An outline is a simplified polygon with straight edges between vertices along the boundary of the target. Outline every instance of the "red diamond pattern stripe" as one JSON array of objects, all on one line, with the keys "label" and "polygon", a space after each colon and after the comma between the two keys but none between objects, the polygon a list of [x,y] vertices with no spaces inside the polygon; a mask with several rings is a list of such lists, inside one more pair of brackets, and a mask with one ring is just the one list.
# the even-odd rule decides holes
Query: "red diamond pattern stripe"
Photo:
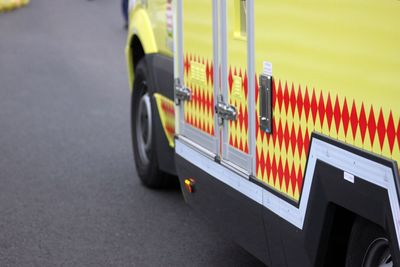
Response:
[{"label": "red diamond pattern stripe", "polygon": [[[350,143],[359,145],[368,150],[390,156],[400,148],[400,121],[398,117],[394,117],[392,111],[385,111],[381,107],[361,102],[325,91],[304,87],[279,80],[274,80],[273,85],[274,89],[273,102],[273,132],[270,136],[259,129],[258,108],[259,94],[256,95],[257,102],[256,127],[256,168],[257,178],[281,193],[297,201],[300,199],[304,171],[310,144],[310,135],[313,131],[320,132]],[[398,145],[395,150],[396,141]]]},{"label": "red diamond pattern stripe", "polygon": [[[184,118],[186,123],[209,135],[214,135],[214,109],[213,80],[213,63],[209,60],[198,56],[194,56],[191,54],[186,54],[184,58],[184,71],[186,86],[192,89],[192,100],[184,103]],[[191,79],[191,72],[194,64],[201,64],[204,68],[204,73],[206,80],[204,85],[197,83]]]}]

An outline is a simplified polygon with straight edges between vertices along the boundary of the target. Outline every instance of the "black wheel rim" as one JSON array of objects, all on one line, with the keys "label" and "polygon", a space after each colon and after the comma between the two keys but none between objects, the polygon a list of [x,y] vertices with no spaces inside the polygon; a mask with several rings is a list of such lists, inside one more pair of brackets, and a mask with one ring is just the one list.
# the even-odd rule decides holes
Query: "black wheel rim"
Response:
[{"label": "black wheel rim", "polygon": [[139,156],[142,163],[147,165],[150,161],[150,157],[152,138],[152,124],[151,105],[150,96],[147,92],[146,84],[144,81],[141,85],[141,89],[145,93],[140,97],[136,117],[136,132],[138,151]]}]

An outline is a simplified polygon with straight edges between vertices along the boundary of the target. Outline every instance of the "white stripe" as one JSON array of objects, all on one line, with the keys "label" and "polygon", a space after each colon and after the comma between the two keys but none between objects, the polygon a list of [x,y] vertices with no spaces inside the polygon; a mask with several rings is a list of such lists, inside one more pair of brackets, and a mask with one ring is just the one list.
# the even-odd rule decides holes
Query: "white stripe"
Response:
[{"label": "white stripe", "polygon": [[239,191],[258,203],[262,205],[262,191],[260,191],[260,187],[253,183],[246,180],[241,176],[227,168],[222,166],[218,164],[208,157],[198,152],[194,149],[186,145],[178,139],[176,142],[175,150],[177,154],[183,157],[191,163],[200,168],[215,178],[235,189]]},{"label": "white stripe", "polygon": [[311,186],[317,159],[325,162],[335,167],[387,190],[395,227],[397,239],[400,246],[400,210],[397,192],[392,170],[388,167],[345,150],[315,138],[313,138],[303,185],[303,190],[299,206],[298,208],[245,178],[209,158],[178,139],[176,140],[175,147],[176,153],[191,163],[227,185],[267,208],[282,218],[299,228],[303,229],[306,211],[308,204],[310,194]]}]

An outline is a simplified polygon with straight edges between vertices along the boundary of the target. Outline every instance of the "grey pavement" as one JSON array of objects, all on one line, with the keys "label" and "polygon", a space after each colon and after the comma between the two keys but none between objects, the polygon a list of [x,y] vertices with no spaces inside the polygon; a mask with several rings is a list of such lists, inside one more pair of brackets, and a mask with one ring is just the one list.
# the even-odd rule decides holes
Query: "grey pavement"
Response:
[{"label": "grey pavement", "polygon": [[124,30],[119,1],[53,0],[32,0],[28,7],[10,13],[0,14],[0,266],[260,266],[260,262],[231,241],[224,238],[186,206],[178,189],[155,191],[144,188],[136,176],[131,148],[129,116],[130,96],[123,52],[126,34]]}]

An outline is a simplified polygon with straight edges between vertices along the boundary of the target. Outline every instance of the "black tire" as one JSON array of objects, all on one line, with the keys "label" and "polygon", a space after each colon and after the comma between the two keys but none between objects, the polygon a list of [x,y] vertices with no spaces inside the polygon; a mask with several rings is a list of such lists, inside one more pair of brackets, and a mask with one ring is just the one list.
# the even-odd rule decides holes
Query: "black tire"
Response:
[{"label": "black tire", "polygon": [[[156,139],[154,131],[154,121],[155,115],[152,106],[152,96],[148,88],[148,72],[144,57],[138,63],[135,72],[135,76],[131,101],[131,128],[133,152],[135,160],[136,169],[140,179],[145,186],[152,188],[159,188],[167,185],[167,179],[166,174],[159,170],[156,148]],[[146,138],[146,130],[144,125],[147,125],[149,132]],[[145,120],[147,115],[147,123]]]},{"label": "black tire", "polygon": [[346,261],[346,267],[368,267],[389,266],[393,266],[389,242],[387,236],[382,228],[375,224],[360,217],[358,217],[354,223],[350,235],[347,252]]}]

